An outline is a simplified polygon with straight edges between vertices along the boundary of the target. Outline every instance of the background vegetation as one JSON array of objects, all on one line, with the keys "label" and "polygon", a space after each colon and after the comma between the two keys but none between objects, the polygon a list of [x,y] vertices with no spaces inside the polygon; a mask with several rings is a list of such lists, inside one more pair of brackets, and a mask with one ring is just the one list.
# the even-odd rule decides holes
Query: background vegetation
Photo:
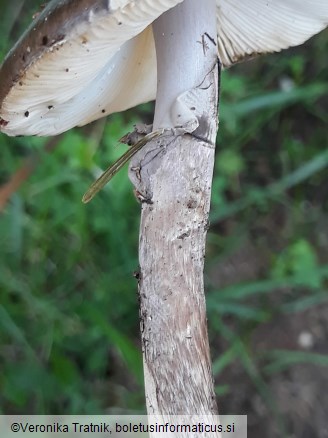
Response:
[{"label": "background vegetation", "polygon": [[[328,219],[327,215],[328,175],[327,125],[328,115],[327,31],[300,47],[237,66],[222,75],[219,135],[207,253],[206,276],[209,328],[217,395],[221,414],[248,414],[249,432],[252,437],[291,436],[316,438],[327,436],[328,382],[328,312]],[[87,207],[81,203],[81,196],[100,171],[124,151],[117,141],[135,122],[152,120],[152,103],[51,139],[0,137],[0,332],[0,408],[2,413],[113,413],[144,412],[143,380],[139,336],[136,284],[133,274],[138,265],[137,252],[140,207],[134,198],[125,168]],[[3,16],[0,31],[0,60],[28,22],[42,1],[14,0],[0,3]],[[7,198],[14,186],[7,183],[15,175],[14,184],[27,180]]]}]

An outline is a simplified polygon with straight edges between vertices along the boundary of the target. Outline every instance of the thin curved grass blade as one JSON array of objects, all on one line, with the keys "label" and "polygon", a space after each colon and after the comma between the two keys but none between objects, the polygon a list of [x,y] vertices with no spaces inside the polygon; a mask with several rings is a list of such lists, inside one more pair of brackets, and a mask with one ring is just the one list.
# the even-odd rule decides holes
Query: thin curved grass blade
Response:
[{"label": "thin curved grass blade", "polygon": [[104,171],[100,177],[93,183],[84,195],[82,199],[82,203],[87,203],[91,201],[94,197],[113,177],[138,151],[150,141],[161,135],[163,132],[163,130],[157,130],[146,135],[140,140],[129,148],[123,155]]}]

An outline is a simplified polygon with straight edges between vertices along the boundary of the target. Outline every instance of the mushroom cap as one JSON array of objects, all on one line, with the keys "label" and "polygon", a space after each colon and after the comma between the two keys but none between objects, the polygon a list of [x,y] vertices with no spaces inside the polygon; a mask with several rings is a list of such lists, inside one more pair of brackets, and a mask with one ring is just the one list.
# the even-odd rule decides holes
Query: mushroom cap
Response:
[{"label": "mushroom cap", "polygon": [[[23,135],[37,135],[41,136],[56,135],[75,126],[81,126],[106,115],[124,110],[155,98],[157,81],[156,54],[151,23],[164,12],[182,2],[181,0],[52,0],[33,22],[4,60],[0,70],[0,131],[12,136]],[[328,22],[328,0],[217,0],[218,54],[223,66],[227,67],[258,54],[277,51],[300,44],[327,26]]]}]

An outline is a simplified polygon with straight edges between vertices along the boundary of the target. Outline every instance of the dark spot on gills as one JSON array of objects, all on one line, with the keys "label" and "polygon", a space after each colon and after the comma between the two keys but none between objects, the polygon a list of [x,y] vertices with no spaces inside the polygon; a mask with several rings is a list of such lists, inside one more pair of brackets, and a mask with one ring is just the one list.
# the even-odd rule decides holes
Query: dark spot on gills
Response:
[{"label": "dark spot on gills", "polygon": [[7,126],[9,122],[0,117],[0,127],[5,127]]}]

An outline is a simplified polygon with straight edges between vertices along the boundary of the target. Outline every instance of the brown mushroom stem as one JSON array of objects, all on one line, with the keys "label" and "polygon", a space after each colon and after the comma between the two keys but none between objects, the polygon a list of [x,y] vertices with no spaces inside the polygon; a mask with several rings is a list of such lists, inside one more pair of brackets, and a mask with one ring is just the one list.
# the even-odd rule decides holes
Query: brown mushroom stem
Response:
[{"label": "brown mushroom stem", "polygon": [[[191,134],[182,135],[181,130],[174,130],[149,143],[140,151],[131,164],[130,173],[137,190],[147,202],[142,203],[139,253],[140,257],[140,271],[139,284],[141,329],[147,406],[148,414],[169,416],[179,414],[216,414],[217,410],[214,392],[208,340],[203,276],[204,258],[214,160],[214,152],[217,128],[218,76],[215,12],[215,0],[195,0],[188,0],[161,16],[154,24],[158,66],[158,90],[155,115],[155,128],[172,128],[177,120],[169,116],[182,95],[184,122],[188,114],[197,119],[200,126]],[[209,433],[208,437],[218,435]],[[179,116],[177,111],[173,117]]]}]

